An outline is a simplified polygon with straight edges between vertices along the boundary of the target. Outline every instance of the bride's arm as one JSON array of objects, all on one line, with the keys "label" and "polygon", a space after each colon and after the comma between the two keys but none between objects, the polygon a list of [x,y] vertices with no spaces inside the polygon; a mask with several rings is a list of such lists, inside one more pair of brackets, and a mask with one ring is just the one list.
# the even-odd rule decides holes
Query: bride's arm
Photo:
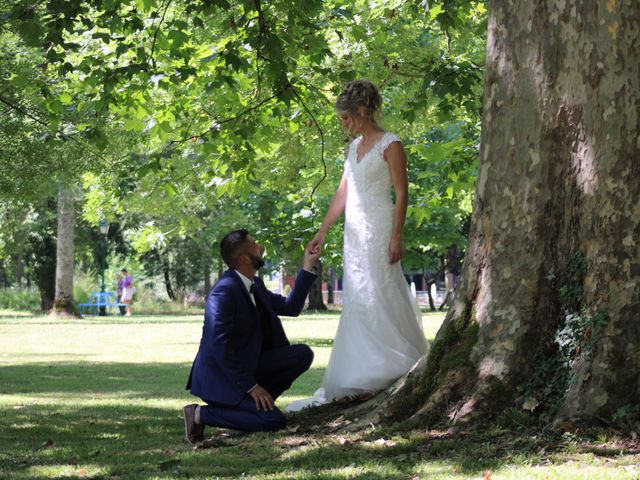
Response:
[{"label": "bride's arm", "polygon": [[343,173],[340,183],[333,197],[321,226],[318,232],[308,245],[309,250],[314,253],[321,249],[324,243],[326,235],[331,226],[334,224],[343,212],[345,208],[347,195],[347,182],[345,173]]},{"label": "bride's arm", "polygon": [[390,144],[385,151],[384,155],[389,167],[391,179],[395,192],[396,196],[391,238],[389,246],[389,259],[390,263],[395,263],[401,259],[403,254],[403,231],[406,215],[408,203],[408,190],[407,161],[401,142],[395,141]]}]

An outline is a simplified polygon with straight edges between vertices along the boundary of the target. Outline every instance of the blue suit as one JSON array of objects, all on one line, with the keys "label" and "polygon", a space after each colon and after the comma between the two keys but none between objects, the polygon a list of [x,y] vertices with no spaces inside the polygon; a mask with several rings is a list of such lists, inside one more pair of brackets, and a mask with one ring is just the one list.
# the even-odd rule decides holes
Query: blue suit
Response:
[{"label": "blue suit", "polygon": [[310,287],[317,275],[301,269],[294,287],[287,298],[267,290],[261,279],[255,278],[255,306],[238,274],[230,268],[223,275],[208,296],[205,308],[205,318],[200,346],[192,367],[186,388],[208,404],[199,411],[202,424],[249,431],[262,430],[275,430],[285,426],[284,416],[277,408],[267,412],[257,410],[253,398],[246,393],[257,384],[267,389],[274,399],[287,389],[296,378],[309,368],[314,355],[308,345],[290,345],[278,315],[297,316],[301,312]]}]

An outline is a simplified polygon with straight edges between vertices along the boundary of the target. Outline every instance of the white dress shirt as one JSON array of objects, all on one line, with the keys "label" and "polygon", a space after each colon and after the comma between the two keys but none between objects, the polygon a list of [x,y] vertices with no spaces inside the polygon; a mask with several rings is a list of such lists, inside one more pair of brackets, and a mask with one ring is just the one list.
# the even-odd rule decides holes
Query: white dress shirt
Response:
[{"label": "white dress shirt", "polygon": [[254,305],[256,305],[256,303],[254,295],[251,291],[251,285],[255,282],[252,280],[245,276],[241,273],[236,270],[235,271],[239,276],[248,292],[251,299]]}]

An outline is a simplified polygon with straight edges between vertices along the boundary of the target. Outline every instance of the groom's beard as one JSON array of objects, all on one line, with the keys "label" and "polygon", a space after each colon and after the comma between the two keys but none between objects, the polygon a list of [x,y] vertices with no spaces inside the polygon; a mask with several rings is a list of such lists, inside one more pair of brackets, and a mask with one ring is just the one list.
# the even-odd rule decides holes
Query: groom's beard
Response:
[{"label": "groom's beard", "polygon": [[265,265],[265,262],[262,257],[254,255],[255,254],[249,253],[247,254],[251,260],[252,264],[252,265],[256,271],[260,269],[261,267]]}]

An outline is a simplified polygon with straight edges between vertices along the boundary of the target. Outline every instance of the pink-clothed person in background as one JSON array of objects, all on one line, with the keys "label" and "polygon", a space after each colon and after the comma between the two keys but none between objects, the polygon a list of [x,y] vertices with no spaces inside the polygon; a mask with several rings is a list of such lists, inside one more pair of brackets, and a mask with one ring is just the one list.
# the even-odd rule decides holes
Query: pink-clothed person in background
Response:
[{"label": "pink-clothed person in background", "polygon": [[131,306],[133,294],[135,290],[132,277],[124,267],[121,271],[123,279],[122,280],[122,294],[120,299],[121,303],[126,303],[126,316],[131,316],[132,312]]},{"label": "pink-clothed person in background", "polygon": [[[116,290],[117,298],[120,303],[122,303],[121,301],[123,290],[123,279],[121,275],[116,273],[115,277],[116,285]],[[126,311],[126,310],[125,306],[118,306],[120,315],[125,315]]]}]

